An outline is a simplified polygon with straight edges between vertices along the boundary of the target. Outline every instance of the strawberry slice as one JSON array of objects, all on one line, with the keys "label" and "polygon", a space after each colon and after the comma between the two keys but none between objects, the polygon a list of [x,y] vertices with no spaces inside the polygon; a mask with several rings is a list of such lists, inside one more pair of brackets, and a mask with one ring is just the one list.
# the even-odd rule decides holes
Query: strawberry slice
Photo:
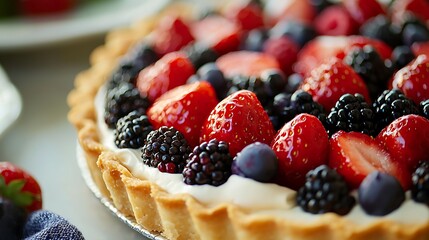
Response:
[{"label": "strawberry slice", "polygon": [[254,93],[246,90],[241,90],[232,94],[220,102],[212,111],[203,126],[201,134],[200,142],[207,142],[212,139],[216,139],[228,142],[231,155],[234,156],[246,146],[255,142],[270,144],[275,134],[275,131],[267,114]]},{"label": "strawberry slice", "polygon": [[352,68],[335,57],[326,63],[321,65],[312,71],[309,77],[305,78],[299,88],[309,93],[313,96],[313,100],[319,103],[328,111],[331,109],[342,95],[348,93],[353,94],[358,93],[364,96],[366,100],[370,99],[368,91],[364,81],[361,78]]},{"label": "strawberry slice", "polygon": [[418,17],[424,21],[429,20],[429,2],[425,0],[402,0],[398,1],[394,1],[391,7],[392,19],[394,23],[398,24],[402,24],[405,18],[406,14],[408,14],[408,12],[412,12],[414,15]]},{"label": "strawberry slice", "polygon": [[180,18],[169,15],[161,19],[154,32],[154,47],[156,52],[161,56],[171,52],[180,50],[183,47],[194,40],[189,28]]},{"label": "strawberry slice", "polygon": [[381,142],[385,148],[396,161],[409,169],[409,170],[414,171],[420,161],[427,160],[429,159],[428,151],[429,147],[429,120],[421,116],[415,115],[407,115],[397,119],[390,124],[379,133],[377,140]]},{"label": "strawberry slice", "polygon": [[171,89],[181,85],[185,84],[190,76],[192,76],[195,72],[193,65],[184,53],[176,52],[171,53],[167,54],[155,63],[155,64],[144,69],[140,72],[137,78],[137,86],[141,94],[147,96],[150,101],[153,102],[164,93]]},{"label": "strawberry slice", "polygon": [[245,5],[239,4],[238,6],[234,6],[228,9],[225,15],[227,18],[232,20],[239,24],[241,27],[241,29],[246,30],[246,31],[258,28],[262,28],[264,25],[264,19],[262,10],[258,5],[254,4],[249,4]]},{"label": "strawberry slice", "polygon": [[392,83],[392,87],[400,89],[406,96],[414,101],[417,105],[424,100],[429,99],[429,59],[427,55],[419,55],[416,59],[401,69],[394,75]]},{"label": "strawberry slice", "polygon": [[371,18],[381,14],[386,14],[386,13],[381,4],[376,0],[344,0],[343,3],[344,6],[354,20],[361,25]]},{"label": "strawberry slice", "polygon": [[218,16],[209,16],[199,21],[195,22],[191,25],[191,31],[196,40],[207,46],[215,50],[218,54],[222,55],[231,51],[235,51],[239,48],[241,36],[241,30],[240,25],[224,17]]},{"label": "strawberry slice", "polygon": [[279,184],[296,190],[303,186],[307,172],[323,164],[327,164],[329,152],[329,138],[322,123],[314,116],[307,114],[300,114],[283,126],[274,138],[271,147],[275,152],[279,161],[279,165],[276,182]]},{"label": "strawberry slice", "polygon": [[12,201],[17,206],[25,208],[27,212],[30,212],[38,210],[42,208],[42,196],[41,189],[37,181],[28,173],[24,170],[17,166],[9,162],[0,162],[0,195]]},{"label": "strawberry slice", "polygon": [[329,166],[334,169],[343,176],[347,183],[353,188],[358,188],[363,180],[372,172],[377,171],[389,174],[397,178],[404,189],[408,189],[411,183],[411,177],[410,172],[395,161],[382,147],[375,139],[362,133],[354,132],[349,132],[339,131],[330,138],[330,147]]},{"label": "strawberry slice", "polygon": [[167,92],[157,99],[148,111],[147,114],[151,123],[155,129],[159,128],[163,126],[173,127],[183,134],[188,143],[191,147],[195,147],[198,143],[202,124],[203,124],[212,110],[218,103],[215,92],[209,83],[204,81],[202,81],[177,87]]},{"label": "strawberry slice", "polygon": [[238,75],[253,76],[260,76],[263,71],[270,69],[275,69],[280,70],[280,66],[276,58],[270,55],[262,53],[257,52],[243,51],[238,51],[226,54],[217,59],[216,64],[226,77],[230,77]]},{"label": "strawberry slice", "polygon": [[265,9],[264,9],[267,13],[266,15],[270,17],[273,24],[274,24],[284,19],[307,23],[311,23],[315,16],[316,12],[314,8],[311,4],[310,0],[268,0],[265,5]]}]

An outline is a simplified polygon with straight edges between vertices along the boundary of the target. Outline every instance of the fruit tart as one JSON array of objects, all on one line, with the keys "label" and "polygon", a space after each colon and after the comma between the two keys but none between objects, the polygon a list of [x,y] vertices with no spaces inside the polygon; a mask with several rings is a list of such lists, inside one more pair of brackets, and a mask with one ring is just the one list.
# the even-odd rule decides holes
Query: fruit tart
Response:
[{"label": "fruit tart", "polygon": [[159,233],[168,239],[429,239],[429,66],[429,3],[423,0],[402,0],[387,5],[374,0],[345,0],[340,2],[304,0],[268,1],[234,1],[216,8],[203,11],[188,3],[172,6],[157,16],[108,34],[105,45],[95,49],[91,56],[92,67],[77,76],[74,89],[67,98],[70,106],[69,118],[78,131],[79,145],[83,151],[93,178],[103,195],[109,198],[121,213],[132,218],[145,229]]}]

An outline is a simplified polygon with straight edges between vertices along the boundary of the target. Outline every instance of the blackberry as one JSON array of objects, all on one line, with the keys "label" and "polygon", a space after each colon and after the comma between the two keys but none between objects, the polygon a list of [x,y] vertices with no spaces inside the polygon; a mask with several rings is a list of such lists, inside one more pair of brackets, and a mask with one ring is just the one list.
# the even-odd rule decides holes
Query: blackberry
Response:
[{"label": "blackberry", "polygon": [[357,132],[361,132],[368,135],[375,135],[375,115],[372,109],[365,100],[361,94],[343,94],[340,98],[336,103],[335,107],[331,109],[326,121],[326,125],[329,135],[332,135],[339,130],[343,130],[347,132],[353,131]]},{"label": "blackberry", "polygon": [[141,115],[145,114],[146,110],[150,105],[149,100],[145,97],[141,96],[139,91],[132,83],[123,82],[107,92],[106,96],[105,115],[104,114],[105,121],[109,128],[114,129],[118,120],[133,111],[137,111]]},{"label": "blackberry", "polygon": [[228,142],[220,141],[213,139],[208,142],[204,142],[194,148],[192,153],[189,155],[189,159],[183,171],[184,182],[189,185],[198,185],[209,184],[215,186],[219,186],[227,181],[231,174],[232,157],[230,156],[229,151]]},{"label": "blackberry", "polygon": [[[297,115],[303,113],[307,113],[315,116],[324,124],[326,121],[326,114],[322,106],[318,103],[313,101],[312,96],[308,93],[302,90],[298,90],[291,95],[281,93],[274,98],[272,115],[276,115],[279,121],[278,126],[275,126],[276,130],[280,129],[285,123],[290,121]],[[290,99],[291,100],[286,99],[290,96]]]},{"label": "blackberry", "polygon": [[412,197],[416,202],[424,203],[428,205],[429,205],[429,161],[423,161],[417,168],[414,172],[412,176],[412,187],[411,191]]},{"label": "blackberry", "polygon": [[189,45],[184,48],[184,50],[189,59],[192,63],[195,69],[197,69],[207,63],[217,61],[215,60],[219,57],[218,55],[213,49],[201,44],[202,43],[195,43]]},{"label": "blackberry", "polygon": [[124,117],[118,120],[114,133],[115,139],[115,143],[118,148],[131,148],[135,149],[139,148],[143,146],[147,136],[153,129],[152,125],[151,125],[147,116],[145,115],[140,115],[138,112],[134,111]]},{"label": "blackberry", "polygon": [[297,197],[297,204],[305,211],[315,214],[319,214],[329,212],[333,212],[342,215],[347,214],[355,204],[355,199],[350,194],[346,183],[340,175],[335,170],[331,169],[325,165],[322,165],[313,170],[309,171],[306,176],[306,184],[298,190]]},{"label": "blackberry", "polygon": [[422,116],[423,116],[428,119],[429,119],[429,99],[427,100],[425,100],[420,103],[420,108]]},{"label": "blackberry", "polygon": [[172,173],[181,173],[185,165],[191,149],[183,135],[178,131],[172,127],[163,126],[157,130],[150,132],[142,149],[142,157],[143,163],[151,167],[157,167],[159,171],[163,172]]},{"label": "blackberry", "polygon": [[380,131],[389,124],[396,119],[402,116],[412,114],[419,114],[418,108],[413,101],[408,98],[398,89],[393,89],[391,90],[385,90],[377,99],[373,104],[373,108],[375,112],[375,117],[377,124],[377,131]]},{"label": "blackberry", "polygon": [[360,29],[361,34],[365,36],[383,41],[389,45],[393,48],[399,45],[401,45],[402,41],[401,34],[401,29],[391,23],[387,16],[383,15],[379,15],[373,18],[372,18],[365,23]]},{"label": "blackberry", "polygon": [[362,48],[355,48],[348,53],[344,60],[346,64],[352,67],[361,77],[365,82],[368,88],[370,95],[371,99],[375,100],[382,91],[387,88],[387,83],[393,73],[392,70],[392,64],[390,60],[384,61],[376,51],[372,45],[366,45]]}]

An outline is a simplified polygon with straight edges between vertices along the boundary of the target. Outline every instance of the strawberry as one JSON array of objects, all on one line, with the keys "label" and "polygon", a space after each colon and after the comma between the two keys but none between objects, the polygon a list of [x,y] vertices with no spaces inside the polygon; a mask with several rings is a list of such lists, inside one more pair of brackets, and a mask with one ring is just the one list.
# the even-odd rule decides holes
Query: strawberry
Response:
[{"label": "strawberry", "polygon": [[154,34],[154,48],[157,53],[161,56],[171,52],[180,50],[183,47],[194,40],[189,28],[180,18],[171,16],[170,15],[161,19],[155,29]]},{"label": "strawberry", "polygon": [[350,14],[350,15],[355,21],[361,25],[371,18],[381,14],[386,14],[386,13],[381,4],[376,0],[343,0],[343,4],[345,8]]},{"label": "strawberry", "polygon": [[271,22],[275,23],[280,21],[284,19],[289,20],[299,21],[300,22],[311,23],[315,16],[316,12],[310,2],[312,0],[267,0],[265,7],[266,14],[271,17]]},{"label": "strawberry", "polygon": [[392,87],[400,89],[407,97],[411,99],[417,104],[424,100],[429,99],[429,58],[425,55],[419,55],[416,59],[401,69],[394,75],[392,83]]},{"label": "strawberry", "polygon": [[260,76],[263,71],[270,69],[280,69],[280,66],[278,62],[273,56],[266,54],[257,52],[243,51],[239,51],[226,54],[222,56],[217,59],[216,64],[226,77],[230,77],[238,75],[253,76]]},{"label": "strawberry", "polygon": [[270,144],[275,134],[275,131],[267,114],[254,93],[246,90],[241,90],[232,94],[220,102],[212,111],[203,126],[201,134],[200,142],[207,142],[212,139],[216,139],[228,142],[230,154],[234,156],[246,146],[255,142]]},{"label": "strawberry", "polygon": [[316,18],[314,22],[315,28],[317,32],[321,35],[328,35],[335,36],[346,35],[350,35],[356,33],[358,27],[355,21],[351,17],[344,7],[340,5],[335,5],[327,8],[320,13]]},{"label": "strawberry", "polygon": [[279,162],[279,165],[276,182],[283,186],[289,187],[296,190],[303,186],[307,172],[323,164],[327,164],[329,151],[329,138],[322,123],[318,119],[318,118],[308,114],[300,114],[287,123],[282,127],[274,138],[271,147],[276,154]]},{"label": "strawberry", "polygon": [[406,115],[395,120],[381,131],[377,137],[377,140],[381,142],[385,148],[396,161],[412,171],[416,168],[419,162],[424,160],[428,160],[429,138],[429,120],[421,116],[415,115]]},{"label": "strawberry", "polygon": [[215,91],[208,82],[202,81],[180,86],[168,91],[156,100],[148,111],[147,114],[151,123],[155,129],[159,128],[163,126],[173,127],[183,134],[188,143],[191,147],[195,147],[198,143],[200,135],[201,127],[214,107],[218,104]]},{"label": "strawberry", "polygon": [[429,42],[414,42],[411,47],[412,51],[414,54],[416,56],[424,54],[428,56],[429,56]]},{"label": "strawberry", "polygon": [[199,21],[196,22],[191,25],[191,31],[196,40],[209,47],[213,48],[218,54],[222,55],[229,52],[237,50],[239,48],[241,36],[241,29],[239,25],[233,21],[221,16],[209,16]]},{"label": "strawberry", "polygon": [[240,5],[233,7],[227,9],[229,10],[225,13],[226,17],[234,21],[240,25],[242,29],[247,31],[250,30],[258,28],[262,28],[264,26],[264,22],[263,13],[261,8],[255,4],[250,4],[244,5],[240,4]]},{"label": "strawberry", "polygon": [[395,23],[398,24],[402,24],[405,18],[406,14],[408,14],[408,12],[411,12],[418,17],[424,21],[429,20],[429,2],[425,0],[401,0],[399,1],[394,1],[391,7],[392,18]]},{"label": "strawberry", "polygon": [[18,0],[18,8],[20,13],[27,16],[38,16],[57,13],[64,13],[74,8],[76,4],[77,0]]},{"label": "strawberry", "polygon": [[137,78],[137,86],[141,94],[147,96],[150,101],[153,102],[164,93],[171,89],[181,85],[185,84],[190,76],[192,76],[195,72],[193,65],[184,53],[176,52],[172,52],[164,56],[153,65],[146,68],[142,70],[139,74]]},{"label": "strawberry", "polygon": [[299,50],[299,46],[291,39],[288,37],[284,36],[277,38],[270,38],[264,43],[263,48],[263,52],[272,56],[278,61],[282,70],[287,76],[292,74],[292,65],[296,62],[297,56]]},{"label": "strawberry", "polygon": [[397,178],[404,189],[408,189],[411,183],[411,176],[409,171],[396,162],[382,146],[373,138],[365,134],[356,132],[349,132],[339,131],[332,136],[330,140],[330,147],[329,166],[342,175],[351,188],[358,188],[361,183],[371,172],[378,171],[389,174]]},{"label": "strawberry", "polygon": [[29,174],[25,171],[19,167],[9,162],[0,162],[0,195],[11,200],[15,205],[25,208],[29,212],[38,210],[42,208],[42,198],[41,189],[37,181]]},{"label": "strawberry", "polygon": [[359,93],[367,100],[370,100],[368,90],[364,82],[361,78],[352,68],[336,58],[334,58],[314,69],[311,73],[309,77],[305,78],[299,88],[309,93],[313,96],[313,100],[319,103],[328,111],[333,107],[337,101],[343,94],[348,93],[352,94]]}]

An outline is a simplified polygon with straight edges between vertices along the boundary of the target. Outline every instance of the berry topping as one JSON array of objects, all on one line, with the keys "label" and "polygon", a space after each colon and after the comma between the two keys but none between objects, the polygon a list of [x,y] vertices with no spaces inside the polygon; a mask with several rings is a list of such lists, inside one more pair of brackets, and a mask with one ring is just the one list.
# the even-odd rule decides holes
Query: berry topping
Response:
[{"label": "berry topping", "polygon": [[270,36],[273,38],[277,38],[286,36],[292,39],[300,48],[302,47],[308,42],[316,36],[317,34],[313,27],[311,25],[300,22],[285,20],[278,22],[270,31]]},{"label": "berry topping", "polygon": [[118,148],[131,148],[136,149],[142,147],[144,144],[147,136],[153,129],[152,125],[151,125],[147,116],[146,115],[142,115],[135,111],[133,111],[124,117],[118,120],[114,133],[115,139],[115,143]]},{"label": "berry topping", "polygon": [[150,104],[149,100],[145,97],[141,96],[137,88],[131,83],[123,82],[107,92],[106,99],[105,113],[104,117],[105,121],[109,128],[114,129],[118,120],[134,110],[141,115],[145,114],[147,109]]},{"label": "berry topping", "polygon": [[2,239],[13,240],[18,240],[23,239],[24,228],[27,218],[27,214],[23,208],[18,206],[11,201],[5,198],[0,195],[0,231]]},{"label": "berry topping", "polygon": [[423,116],[428,119],[429,119],[429,98],[428,100],[422,101],[420,104],[420,108],[422,115]]},{"label": "berry topping", "polygon": [[325,165],[322,165],[310,171],[306,175],[306,182],[304,186],[299,189],[297,197],[297,203],[304,211],[317,214],[332,212],[342,215],[348,214],[355,204],[356,200],[349,193],[348,186],[341,176],[334,170]]},{"label": "berry topping", "polygon": [[181,85],[185,84],[190,76],[194,74],[194,69],[192,64],[185,54],[178,52],[174,52],[165,55],[153,65],[146,68],[142,70],[139,74],[137,81],[137,86],[141,94],[148,97],[148,98],[153,103],[156,99],[169,90]]},{"label": "berry topping", "polygon": [[214,91],[210,84],[204,81],[197,82],[177,87],[167,92],[157,99],[150,108],[147,113],[150,121],[154,127],[156,129],[163,126],[173,127],[182,133],[191,147],[198,145],[200,135],[201,127],[214,107],[215,107],[218,102]]},{"label": "berry topping", "polygon": [[354,34],[357,30],[357,25],[350,15],[344,7],[340,5],[335,5],[329,7],[324,10],[318,15],[314,21],[316,31],[321,35],[330,35],[334,36],[349,35]]},{"label": "berry topping", "polygon": [[182,134],[178,131],[172,127],[163,126],[157,130],[151,131],[147,137],[146,142],[142,149],[142,157],[143,163],[151,167],[156,167],[159,171],[169,173],[181,173],[183,170],[191,150],[186,140]]},{"label": "berry topping", "polygon": [[400,207],[405,200],[405,193],[401,185],[396,178],[388,174],[376,171],[368,175],[363,181],[359,188],[358,193],[358,199],[359,203],[364,211],[369,215],[382,216],[386,215],[390,213]]},{"label": "berry topping", "polygon": [[342,95],[348,93],[353,94],[358,93],[362,95],[365,99],[369,99],[367,87],[364,82],[356,72],[349,66],[345,64],[339,59],[333,59],[328,62],[319,66],[312,71],[309,77],[305,78],[300,88],[313,96],[313,100],[319,103],[327,110],[333,108]]},{"label": "berry topping", "polygon": [[264,44],[263,48],[263,52],[272,56],[276,59],[280,65],[280,67],[285,74],[286,75],[290,75],[292,72],[292,67],[296,60],[299,48],[290,38],[286,37],[281,37],[277,38],[269,38]]},{"label": "berry topping", "polygon": [[418,165],[417,169],[413,172],[412,177],[412,189],[411,187],[412,198],[417,202],[423,203],[429,205],[429,162],[427,161],[423,161]]},{"label": "berry topping", "polygon": [[154,34],[154,47],[157,53],[162,56],[168,53],[179,50],[186,45],[194,40],[189,28],[180,18],[171,16],[166,16],[159,21],[158,25],[155,29]]},{"label": "berry topping", "polygon": [[261,142],[267,144],[271,142],[275,134],[275,132],[267,114],[258,100],[255,94],[246,90],[241,90],[232,94],[223,100],[213,109],[205,123],[202,126],[200,142],[209,141],[212,139],[228,142],[231,156],[235,156],[239,152],[246,146],[255,142]]},{"label": "berry topping", "polygon": [[380,145],[376,140],[366,134],[355,132],[349,132],[339,131],[330,138],[330,149],[329,166],[342,175],[350,187],[354,188],[358,188],[367,175],[375,171],[378,171],[389,174],[396,177],[400,182],[404,189],[408,189],[410,182],[410,172],[404,168],[385,150]]},{"label": "berry topping", "polygon": [[284,125],[278,132],[273,141],[271,146],[277,156],[279,163],[278,172],[276,182],[281,185],[297,190],[305,183],[305,176],[309,170],[313,169],[322,164],[327,164],[327,159],[329,152],[329,143],[328,136],[321,122],[314,116],[307,114],[300,114]]},{"label": "berry topping", "polygon": [[344,0],[343,2],[344,6],[350,14],[355,21],[360,24],[364,23],[369,19],[376,16],[381,14],[385,15],[385,12],[383,8],[380,3],[376,0]]},{"label": "berry topping", "polygon": [[377,99],[373,104],[373,108],[375,111],[375,116],[377,124],[378,132],[388,125],[396,119],[402,116],[413,114],[418,114],[419,110],[412,100],[406,97],[400,90],[396,89],[390,90],[385,90]]},{"label": "berry topping", "polygon": [[213,139],[208,142],[204,142],[194,148],[191,154],[190,152],[189,158],[183,172],[184,182],[189,185],[200,185],[207,184],[217,186],[221,185],[227,181],[231,174],[232,157],[230,156],[227,142],[219,141]]},{"label": "berry topping", "polygon": [[260,182],[268,182],[274,179],[277,173],[278,169],[278,161],[275,152],[271,149],[269,145],[257,142],[249,145],[245,147],[242,151],[238,153],[234,160],[232,164],[232,172],[238,175],[253,179]]}]

